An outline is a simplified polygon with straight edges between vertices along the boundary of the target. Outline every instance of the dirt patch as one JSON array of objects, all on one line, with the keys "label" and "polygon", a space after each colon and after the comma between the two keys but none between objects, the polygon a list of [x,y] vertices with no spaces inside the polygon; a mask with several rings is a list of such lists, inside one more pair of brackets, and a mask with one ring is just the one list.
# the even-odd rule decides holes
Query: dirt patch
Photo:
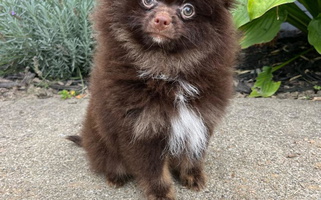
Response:
[{"label": "dirt patch", "polygon": [[42,99],[54,97],[62,97],[58,93],[63,90],[71,91],[75,91],[79,94],[80,93],[87,94],[87,79],[83,81],[79,80],[57,81],[40,80],[35,74],[27,70],[25,72],[21,72],[16,74],[8,75],[0,78],[0,101],[10,100],[14,100],[22,98],[22,97],[27,98],[37,98]]}]

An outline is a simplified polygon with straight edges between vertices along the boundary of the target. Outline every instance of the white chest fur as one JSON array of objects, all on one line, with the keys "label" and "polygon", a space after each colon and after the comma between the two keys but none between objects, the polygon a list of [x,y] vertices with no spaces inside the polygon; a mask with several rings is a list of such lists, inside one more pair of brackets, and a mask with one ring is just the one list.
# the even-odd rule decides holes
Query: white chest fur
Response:
[{"label": "white chest fur", "polygon": [[[175,77],[173,78],[167,76],[163,74],[156,75],[152,75],[148,72],[144,71],[139,71],[139,78],[150,78],[158,80],[178,82],[179,86],[174,104],[177,111],[176,115],[170,119],[171,123],[171,132],[168,147],[169,151],[173,156],[177,156],[185,152],[190,159],[199,159],[202,155],[203,151],[205,150],[208,137],[207,129],[200,114],[196,110],[189,106],[188,101],[189,99],[196,98],[199,94],[199,89],[186,81],[182,80]],[[144,132],[149,126],[153,127],[151,122],[147,124],[145,120],[142,124],[140,119],[136,125],[136,133]]]},{"label": "white chest fur", "polygon": [[189,98],[197,96],[199,93],[198,89],[192,85],[184,81],[179,81],[181,88],[176,95],[176,99],[175,104],[177,111],[177,115],[171,119],[171,134],[169,144],[169,150],[172,155],[178,155],[182,153],[186,153],[192,159],[197,159],[201,157],[204,150],[205,150],[207,141],[207,129],[204,123],[200,114],[196,111],[189,107],[187,100]]}]

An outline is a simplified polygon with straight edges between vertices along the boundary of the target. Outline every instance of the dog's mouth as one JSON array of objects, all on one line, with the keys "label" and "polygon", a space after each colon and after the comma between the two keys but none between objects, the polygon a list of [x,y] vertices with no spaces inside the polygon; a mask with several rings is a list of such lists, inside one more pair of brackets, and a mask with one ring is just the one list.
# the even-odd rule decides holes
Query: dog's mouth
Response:
[{"label": "dog's mouth", "polygon": [[148,33],[150,37],[151,37],[154,42],[159,43],[157,44],[163,43],[167,41],[171,40],[171,38],[165,34],[153,32],[149,32],[151,33]]}]

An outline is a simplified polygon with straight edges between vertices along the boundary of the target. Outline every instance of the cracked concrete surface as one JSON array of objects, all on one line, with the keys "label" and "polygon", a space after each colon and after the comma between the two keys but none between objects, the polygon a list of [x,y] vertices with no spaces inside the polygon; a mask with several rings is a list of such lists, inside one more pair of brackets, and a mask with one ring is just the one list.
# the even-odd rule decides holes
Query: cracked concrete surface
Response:
[{"label": "cracked concrete surface", "polygon": [[[206,161],[207,187],[201,192],[189,191],[175,182],[176,195],[178,200],[255,199],[321,199],[321,102],[293,100],[259,99],[235,99],[232,104],[227,115],[213,137],[208,152]],[[142,194],[133,181],[120,188],[115,189],[107,186],[104,178],[89,171],[84,151],[66,140],[64,136],[78,133],[88,100],[89,99],[73,100],[61,100],[56,98],[44,99],[36,99],[25,98],[15,101],[0,101],[0,199],[55,199],[59,200],[100,199],[113,200],[134,199],[143,199]]]}]

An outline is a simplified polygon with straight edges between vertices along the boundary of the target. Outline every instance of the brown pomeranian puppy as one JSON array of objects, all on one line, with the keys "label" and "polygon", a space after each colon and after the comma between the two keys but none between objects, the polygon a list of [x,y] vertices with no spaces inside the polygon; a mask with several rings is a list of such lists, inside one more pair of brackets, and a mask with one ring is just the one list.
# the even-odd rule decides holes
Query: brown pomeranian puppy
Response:
[{"label": "brown pomeranian puppy", "polygon": [[94,25],[97,35],[97,47],[94,59],[94,66],[91,76],[91,84],[90,88],[91,96],[81,136],[72,136],[68,138],[80,144],[87,152],[92,169],[97,172],[105,175],[109,184],[115,186],[123,186],[130,176],[135,178],[149,200],[170,200],[175,199],[170,171],[176,172],[182,184],[188,188],[198,191],[205,186],[205,176],[203,172],[203,164],[205,152],[214,129],[222,116],[232,94],[232,67],[234,63],[237,46],[229,9],[233,5],[233,0],[98,0],[93,17]]}]

